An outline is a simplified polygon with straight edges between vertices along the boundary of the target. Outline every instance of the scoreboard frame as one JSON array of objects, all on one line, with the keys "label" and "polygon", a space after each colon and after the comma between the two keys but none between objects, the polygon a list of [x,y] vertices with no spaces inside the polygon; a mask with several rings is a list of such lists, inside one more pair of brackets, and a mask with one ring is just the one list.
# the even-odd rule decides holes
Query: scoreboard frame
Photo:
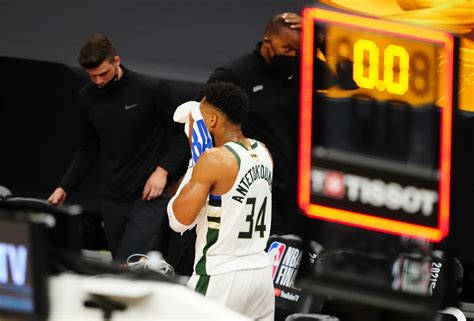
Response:
[{"label": "scoreboard frame", "polygon": [[[300,93],[299,152],[298,193],[298,203],[305,215],[309,217],[390,234],[408,236],[425,239],[435,242],[439,242],[448,235],[451,206],[451,187],[453,116],[457,100],[455,94],[457,86],[455,82],[457,67],[456,62],[458,41],[452,34],[441,31],[427,29],[412,25],[378,19],[374,17],[364,16],[318,7],[305,8],[303,12],[301,62]],[[444,50],[445,59],[444,70],[445,77],[443,86],[445,96],[444,103],[441,107],[440,128],[440,149],[438,193],[438,222],[436,227],[432,227],[390,219],[359,212],[347,210],[311,203],[312,138],[313,110],[313,60],[316,56],[314,42],[315,42],[314,27],[317,22],[328,24],[334,24],[351,28],[361,28],[365,31],[387,34],[393,37],[402,37],[441,46]]]}]

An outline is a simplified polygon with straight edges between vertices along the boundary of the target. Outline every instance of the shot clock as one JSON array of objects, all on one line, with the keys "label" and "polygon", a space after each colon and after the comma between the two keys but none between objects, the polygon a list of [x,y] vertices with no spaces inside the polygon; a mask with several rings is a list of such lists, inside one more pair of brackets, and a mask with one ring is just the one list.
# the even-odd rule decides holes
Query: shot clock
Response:
[{"label": "shot clock", "polygon": [[[354,29],[338,25],[327,26],[326,50],[327,62],[335,69],[342,69],[341,64],[347,61],[351,61],[352,73],[343,77],[352,76],[355,83],[360,89],[360,93],[368,94],[379,100],[395,99],[407,102],[414,106],[432,102],[443,104],[440,100],[444,99],[445,89],[443,82],[444,73],[439,70],[444,67],[445,57],[444,47],[434,42],[422,42],[418,39],[411,37],[390,34],[381,32],[373,33],[363,29]],[[338,96],[335,91],[331,96]]]},{"label": "shot clock", "polygon": [[[305,243],[310,249],[312,242],[318,242],[324,249],[320,259],[304,261],[297,285],[308,291],[347,301],[375,306],[415,315],[414,320],[423,320],[442,306],[440,297],[444,295],[444,281],[432,278],[433,267],[441,261],[445,269],[449,262],[443,261],[452,205],[451,189],[453,123],[457,102],[457,83],[458,39],[449,33],[381,19],[322,5],[303,10],[300,86],[300,113],[298,195],[299,206],[308,218],[305,233]],[[336,81],[330,83],[313,66],[323,61],[332,72]]]},{"label": "shot clock", "polygon": [[[452,124],[455,101],[454,93],[457,46],[456,39],[448,33],[325,8],[306,8],[303,14],[300,105],[299,204],[308,216],[385,233],[421,238],[436,242],[441,241],[449,232]],[[320,76],[313,71],[314,59],[322,53],[327,65],[337,76],[337,84],[325,90],[315,91],[312,83]]]}]

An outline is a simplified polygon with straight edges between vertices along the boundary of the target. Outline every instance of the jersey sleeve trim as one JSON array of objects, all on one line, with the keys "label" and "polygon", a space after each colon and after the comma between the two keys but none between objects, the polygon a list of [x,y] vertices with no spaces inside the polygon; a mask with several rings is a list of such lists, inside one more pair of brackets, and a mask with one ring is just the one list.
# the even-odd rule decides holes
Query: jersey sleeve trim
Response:
[{"label": "jersey sleeve trim", "polygon": [[240,166],[241,162],[240,156],[238,154],[233,148],[226,144],[227,145],[224,145],[235,157],[237,160],[238,165],[238,169],[240,170]]}]

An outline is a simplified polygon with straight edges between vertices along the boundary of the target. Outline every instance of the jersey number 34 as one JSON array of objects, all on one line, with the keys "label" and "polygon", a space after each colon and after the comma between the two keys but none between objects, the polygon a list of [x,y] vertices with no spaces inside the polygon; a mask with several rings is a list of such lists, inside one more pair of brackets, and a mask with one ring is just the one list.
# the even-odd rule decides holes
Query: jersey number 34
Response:
[{"label": "jersey number 34", "polygon": [[253,232],[259,232],[259,237],[262,238],[264,237],[264,232],[266,231],[265,218],[265,214],[267,201],[267,197],[265,197],[261,206],[258,213],[255,224],[254,226],[254,221],[256,202],[256,198],[247,198],[246,204],[251,206],[251,211],[246,217],[246,221],[249,222],[249,227],[247,231],[241,231],[238,236],[238,238],[242,238],[247,239],[252,238]]}]

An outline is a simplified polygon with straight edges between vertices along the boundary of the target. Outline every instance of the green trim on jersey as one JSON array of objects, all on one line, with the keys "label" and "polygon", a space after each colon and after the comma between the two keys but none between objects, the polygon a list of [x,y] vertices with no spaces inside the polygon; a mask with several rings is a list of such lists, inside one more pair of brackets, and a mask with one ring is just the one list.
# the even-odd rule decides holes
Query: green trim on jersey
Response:
[{"label": "green trim on jersey", "polygon": [[238,164],[238,168],[240,169],[241,160],[240,157],[236,151],[231,147],[227,145],[223,145],[236,157]]},{"label": "green trim on jersey", "polygon": [[210,279],[210,276],[206,275],[200,275],[197,283],[195,289],[195,291],[204,295],[206,295],[206,294]]},{"label": "green trim on jersey", "polygon": [[[237,141],[233,141],[231,142],[241,146],[242,147],[246,150],[250,150],[242,143]],[[253,144],[251,144],[250,148],[253,149],[254,149],[258,146],[258,142],[256,141],[255,140]]]},{"label": "green trim on jersey", "polygon": [[208,222],[211,222],[220,223],[221,219],[220,217],[216,217],[208,216],[207,218]]},{"label": "green trim on jersey", "polygon": [[196,274],[203,276],[207,275],[206,266],[206,254],[208,250],[211,246],[217,242],[219,234],[219,229],[216,229],[208,227],[206,238],[206,244],[203,249],[203,255],[196,265]]}]

